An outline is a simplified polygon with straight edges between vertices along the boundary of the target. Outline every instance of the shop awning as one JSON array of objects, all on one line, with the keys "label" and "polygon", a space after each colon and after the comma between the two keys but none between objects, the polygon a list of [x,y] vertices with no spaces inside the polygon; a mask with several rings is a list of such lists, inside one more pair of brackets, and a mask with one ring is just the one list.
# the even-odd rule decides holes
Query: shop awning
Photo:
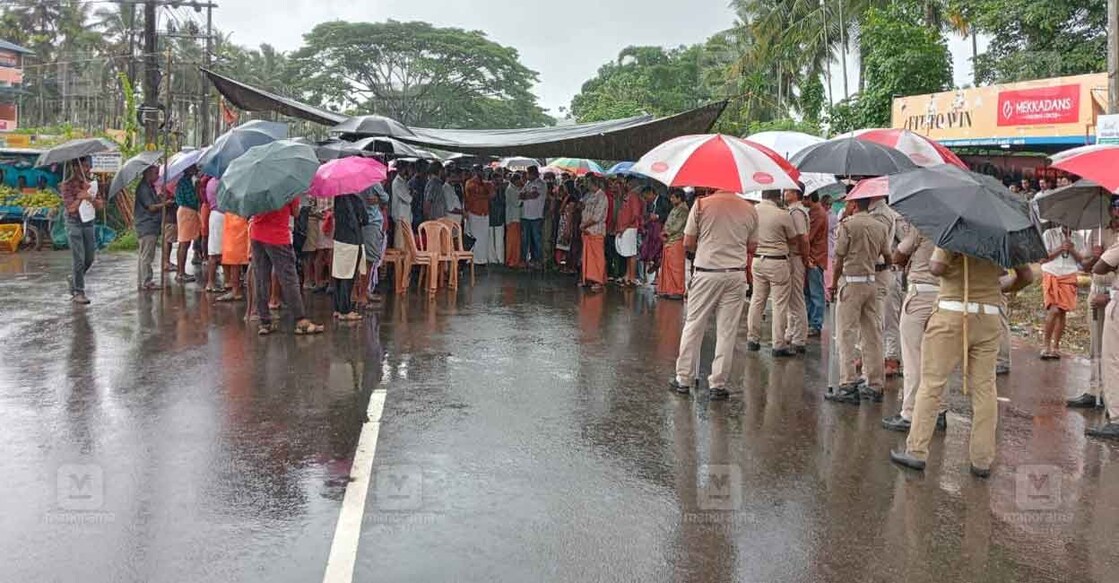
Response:
[{"label": "shop awning", "polygon": [[[505,156],[518,155],[539,158],[567,156],[606,160],[635,160],[660,143],[677,136],[709,132],[727,104],[720,101],[672,116],[657,118],[649,115],[587,124],[537,128],[478,130],[458,130],[410,127],[415,136],[396,136],[401,141],[424,147],[476,155]],[[271,111],[325,125],[336,125],[348,117],[265,91],[208,70],[202,70],[226,99],[239,108],[250,111]]]}]

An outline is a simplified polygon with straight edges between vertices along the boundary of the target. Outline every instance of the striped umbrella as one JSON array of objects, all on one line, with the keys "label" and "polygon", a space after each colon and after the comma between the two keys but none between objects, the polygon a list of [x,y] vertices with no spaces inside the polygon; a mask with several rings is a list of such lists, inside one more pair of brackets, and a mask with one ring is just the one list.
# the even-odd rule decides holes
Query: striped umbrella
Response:
[{"label": "striped umbrella", "polygon": [[837,137],[853,137],[857,139],[873,142],[896,149],[907,155],[914,164],[921,167],[929,167],[944,164],[950,164],[968,171],[968,166],[953,152],[946,147],[929,138],[905,129],[891,129],[880,128],[857,130]]},{"label": "striped umbrella", "polygon": [[688,186],[720,189],[738,193],[771,189],[798,189],[799,171],[780,155],[765,146],[736,137],[719,134],[680,136],[663,143],[644,155],[630,170],[650,177],[669,186]]},{"label": "striped umbrella", "polygon": [[605,174],[605,170],[598,164],[592,160],[579,158],[559,158],[551,161],[548,165],[571,173],[580,176],[590,173]]}]

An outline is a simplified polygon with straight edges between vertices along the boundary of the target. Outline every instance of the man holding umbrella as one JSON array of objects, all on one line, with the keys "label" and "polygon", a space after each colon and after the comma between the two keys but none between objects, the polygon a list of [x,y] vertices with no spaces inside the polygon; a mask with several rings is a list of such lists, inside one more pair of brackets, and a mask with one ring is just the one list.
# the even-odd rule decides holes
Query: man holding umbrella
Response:
[{"label": "man holding umbrella", "polygon": [[68,176],[60,187],[62,197],[73,264],[70,279],[70,293],[74,303],[83,305],[91,303],[85,295],[84,276],[94,262],[96,247],[94,224],[97,209],[104,207],[104,201],[97,197],[96,183],[90,181],[90,171],[91,161],[88,156],[67,163]]},{"label": "man holding umbrella", "polygon": [[154,281],[152,264],[154,260],[161,227],[162,212],[167,203],[160,200],[154,188],[159,175],[159,168],[152,164],[144,170],[136,190],[136,197],[134,203],[134,225],[139,242],[138,265],[138,286],[143,290],[148,291],[160,288]]}]

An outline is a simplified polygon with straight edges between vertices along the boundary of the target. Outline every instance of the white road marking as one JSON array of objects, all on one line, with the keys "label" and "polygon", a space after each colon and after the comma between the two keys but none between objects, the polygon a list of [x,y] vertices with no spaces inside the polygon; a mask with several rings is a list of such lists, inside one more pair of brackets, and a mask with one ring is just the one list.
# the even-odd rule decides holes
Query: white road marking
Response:
[{"label": "white road marking", "polygon": [[329,555],[323,580],[324,583],[350,583],[352,580],[366,501],[386,394],[384,389],[372,391],[367,409],[367,419],[361,430],[350,473],[351,481],[347,484]]}]

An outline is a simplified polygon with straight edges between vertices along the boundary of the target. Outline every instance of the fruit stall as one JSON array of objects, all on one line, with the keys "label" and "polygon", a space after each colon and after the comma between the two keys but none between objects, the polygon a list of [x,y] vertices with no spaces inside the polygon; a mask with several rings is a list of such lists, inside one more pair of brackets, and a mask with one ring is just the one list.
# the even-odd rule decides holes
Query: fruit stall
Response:
[{"label": "fruit stall", "polygon": [[61,204],[61,199],[57,192],[59,176],[47,169],[35,168],[34,164],[41,151],[32,149],[14,148],[0,148],[0,251],[13,252],[20,249],[42,249],[51,239],[51,230]]}]

